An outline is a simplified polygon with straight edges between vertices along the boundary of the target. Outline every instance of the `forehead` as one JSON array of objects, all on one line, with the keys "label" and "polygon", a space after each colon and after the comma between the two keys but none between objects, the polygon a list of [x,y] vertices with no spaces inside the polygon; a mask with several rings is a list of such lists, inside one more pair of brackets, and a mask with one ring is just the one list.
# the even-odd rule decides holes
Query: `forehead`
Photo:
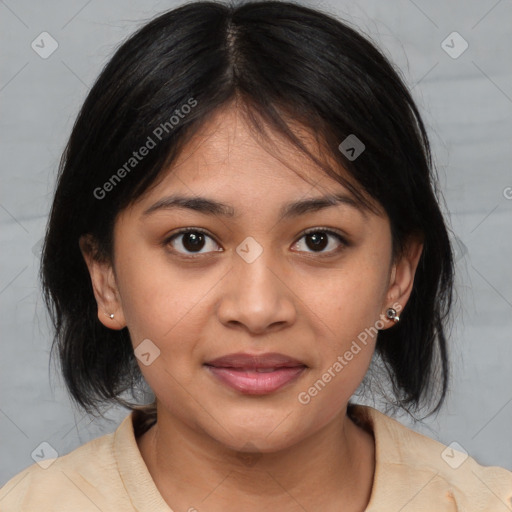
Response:
[{"label": "forehead", "polygon": [[[282,198],[291,192],[295,196],[309,192],[325,193],[348,192],[344,186],[330,177],[303,152],[281,134],[266,129],[266,135],[259,133],[246,119],[242,110],[231,105],[215,112],[200,128],[187,143],[169,168],[162,181],[162,188],[188,189],[189,193],[233,189],[245,194],[252,193],[256,198],[259,190],[267,198],[275,197],[272,191],[279,191]],[[323,161],[338,169],[346,179],[350,179],[349,175],[322,149],[312,133],[300,124],[288,121],[293,131],[310,152]]]},{"label": "forehead", "polygon": [[[193,210],[211,215],[221,215],[234,218],[262,218],[268,215],[284,219],[326,208],[331,205],[344,204],[365,217],[372,212],[358,200],[348,188],[327,174],[322,168],[284,136],[268,129],[263,136],[244,116],[244,112],[231,104],[215,112],[194,134],[187,142],[167,170],[163,171],[156,183],[123,214],[134,215],[142,220],[148,213],[169,211],[174,208]],[[287,120],[289,126],[307,149],[323,164],[325,163],[361,190],[339,162],[335,162],[309,129],[296,122]],[[376,204],[364,192],[370,203]],[[385,216],[377,204],[380,216]]]}]

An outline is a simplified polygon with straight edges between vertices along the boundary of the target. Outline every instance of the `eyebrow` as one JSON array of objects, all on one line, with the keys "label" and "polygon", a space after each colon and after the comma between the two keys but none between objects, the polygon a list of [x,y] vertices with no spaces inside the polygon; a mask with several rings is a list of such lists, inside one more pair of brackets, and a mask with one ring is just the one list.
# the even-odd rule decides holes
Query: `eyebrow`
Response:
[{"label": "eyebrow", "polygon": [[[161,199],[144,211],[142,215],[144,217],[161,210],[186,209],[207,215],[222,216],[228,218],[236,217],[234,208],[227,204],[205,197],[197,197],[177,195],[172,195]],[[305,199],[288,203],[282,206],[279,215],[279,221],[284,220],[343,204],[355,209],[367,218],[366,211],[363,205],[348,195],[340,193]]]}]

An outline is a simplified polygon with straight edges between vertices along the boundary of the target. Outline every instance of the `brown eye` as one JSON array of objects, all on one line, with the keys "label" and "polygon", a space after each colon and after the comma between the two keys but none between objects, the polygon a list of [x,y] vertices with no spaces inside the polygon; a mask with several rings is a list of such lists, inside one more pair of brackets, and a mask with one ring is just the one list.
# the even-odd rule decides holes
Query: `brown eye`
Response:
[{"label": "brown eye", "polygon": [[325,249],[329,242],[328,237],[324,232],[317,232],[306,235],[306,245],[311,249],[315,251],[321,251]]},{"label": "brown eye", "polygon": [[[341,235],[334,231],[320,228],[316,228],[305,233],[300,240],[304,239],[306,248],[305,252],[322,253],[326,253],[335,252],[341,247],[347,246],[348,244],[345,239]],[[331,239],[337,240],[338,244],[336,242],[332,242]],[[325,249],[330,247],[330,249],[326,250]],[[299,241],[295,244],[298,245]]]},{"label": "brown eye", "polygon": [[[166,239],[165,245],[170,245],[174,251],[187,256],[187,254],[203,254],[214,251],[218,251],[218,246],[214,240],[205,232],[196,228],[196,229],[187,228],[182,230]],[[206,248],[206,252],[202,250]]]}]

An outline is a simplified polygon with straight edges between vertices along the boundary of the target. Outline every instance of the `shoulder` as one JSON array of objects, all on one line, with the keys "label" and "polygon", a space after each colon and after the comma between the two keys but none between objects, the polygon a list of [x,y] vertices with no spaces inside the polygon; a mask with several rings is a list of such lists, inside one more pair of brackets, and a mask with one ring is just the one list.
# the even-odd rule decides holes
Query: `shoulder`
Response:
[{"label": "shoulder", "polygon": [[[97,438],[62,456],[36,463],[16,475],[0,489],[0,509],[4,512],[13,512],[29,510],[67,511],[72,510],[88,511],[109,510],[113,506],[125,506],[124,510],[132,510],[128,499],[125,503],[123,485],[118,471],[114,454],[114,432]],[[122,423],[116,432],[127,427],[126,422],[131,420],[129,415]]]},{"label": "shoulder", "polygon": [[[370,425],[373,431],[376,445],[376,469],[371,504],[375,504],[377,511],[379,503],[392,503],[402,510],[473,511],[502,510],[512,509],[512,472],[502,467],[481,465],[458,445],[453,443],[448,446],[406,427],[398,421],[370,407],[364,406],[356,406],[358,418]],[[368,512],[375,510],[369,506]]]}]

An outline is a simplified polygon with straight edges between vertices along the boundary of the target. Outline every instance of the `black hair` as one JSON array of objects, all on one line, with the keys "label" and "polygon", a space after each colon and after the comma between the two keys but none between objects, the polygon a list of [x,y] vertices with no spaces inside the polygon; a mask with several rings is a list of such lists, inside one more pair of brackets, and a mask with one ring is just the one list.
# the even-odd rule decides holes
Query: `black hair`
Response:
[{"label": "black hair", "polygon": [[[190,138],[214,112],[235,100],[260,136],[269,127],[287,138],[340,183],[348,187],[361,202],[371,208],[370,197],[383,207],[390,220],[394,255],[399,255],[411,235],[422,234],[424,246],[415,277],[412,293],[397,325],[379,332],[376,348],[389,377],[396,405],[405,408],[429,404],[439,410],[448,390],[449,371],[446,326],[452,303],[454,267],[448,230],[439,205],[441,198],[425,125],[400,73],[371,40],[332,15],[293,2],[272,0],[223,3],[211,1],[189,2],[156,17],[134,33],[117,50],[101,72],[81,108],[60,163],[58,180],[43,247],[41,274],[44,296],[56,332],[51,352],[57,349],[65,382],[74,401],[91,414],[107,403],[119,403],[136,410],[138,406],[121,397],[143,381],[126,328],[118,331],[106,328],[99,320],[90,277],[78,244],[81,235],[91,234],[97,259],[111,259],[113,227],[118,214],[157,182]],[[334,167],[312,154],[289,126],[295,122],[314,133]],[[357,158],[339,145],[350,136],[364,143],[364,150]],[[135,158],[133,152],[144,145],[149,148],[144,158]]]}]

